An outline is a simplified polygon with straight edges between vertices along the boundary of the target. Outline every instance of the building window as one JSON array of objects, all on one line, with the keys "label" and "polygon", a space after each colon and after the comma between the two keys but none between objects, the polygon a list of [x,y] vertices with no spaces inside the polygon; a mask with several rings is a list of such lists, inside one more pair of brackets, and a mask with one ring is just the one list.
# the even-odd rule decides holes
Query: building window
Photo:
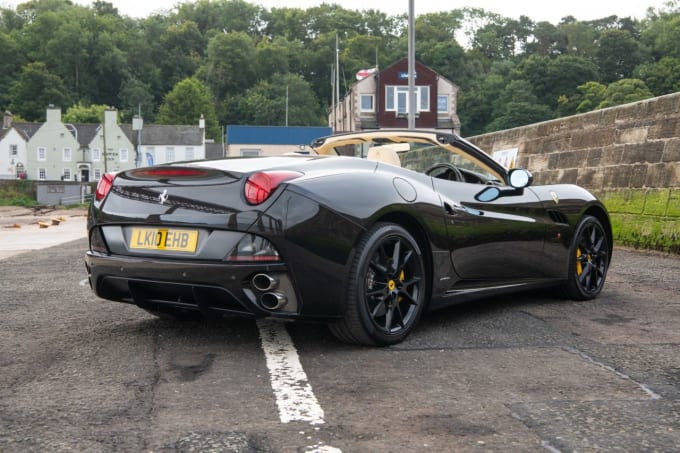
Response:
[{"label": "building window", "polygon": [[261,150],[259,149],[240,149],[240,155],[243,157],[257,157],[261,155]]},{"label": "building window", "polygon": [[[394,111],[400,113],[408,113],[409,108],[408,107],[408,86],[398,85],[400,86],[386,86],[386,98],[385,111]],[[430,90],[430,86],[417,86],[417,112],[430,111],[430,101],[429,96]]]},{"label": "building window", "polygon": [[120,159],[120,162],[128,162],[129,154],[128,149],[120,149],[119,155]]},{"label": "building window", "polygon": [[363,112],[373,112],[375,111],[374,104],[374,95],[370,94],[361,94],[360,97],[360,111]]},{"label": "building window", "polygon": [[46,159],[46,148],[42,147],[38,147],[37,150],[37,160],[40,161],[45,161]]},{"label": "building window", "polygon": [[172,147],[167,147],[166,150],[166,162],[173,162],[175,159],[175,155],[174,148]]},{"label": "building window", "polygon": [[71,148],[63,148],[63,161],[66,162],[70,162],[72,157],[71,154]]},{"label": "building window", "polygon": [[10,147],[10,157],[14,157],[18,156],[18,145],[14,144],[11,144]]},{"label": "building window", "polygon": [[63,180],[66,181],[70,181],[71,179],[71,169],[69,168],[64,168],[63,171]]},{"label": "building window", "polygon": [[194,155],[194,148],[192,147],[187,147],[186,150],[185,160],[192,160],[195,158]]},{"label": "building window", "polygon": [[418,100],[419,98],[418,111],[421,112],[426,112],[430,111],[430,86],[417,86],[418,92]]},{"label": "building window", "polygon": [[95,168],[94,171],[94,177],[96,181],[97,181],[101,179],[101,169],[99,168]]},{"label": "building window", "polygon": [[101,161],[101,149],[97,148],[93,148],[92,151],[92,160],[93,162],[97,162]]},{"label": "building window", "polygon": [[448,95],[438,95],[437,98],[437,112],[440,113],[447,113],[449,112],[448,105]]},{"label": "building window", "polygon": [[44,168],[38,168],[38,179],[41,180],[46,180],[46,169]]}]

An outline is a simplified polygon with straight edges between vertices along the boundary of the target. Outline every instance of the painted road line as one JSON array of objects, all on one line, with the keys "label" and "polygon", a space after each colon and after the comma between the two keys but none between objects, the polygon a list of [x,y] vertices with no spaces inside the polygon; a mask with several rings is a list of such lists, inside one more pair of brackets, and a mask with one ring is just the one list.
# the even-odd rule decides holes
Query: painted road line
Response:
[{"label": "painted road line", "polygon": [[307,422],[313,425],[324,424],[324,413],[312,391],[311,386],[301,364],[295,347],[283,323],[267,319],[257,321],[263,348],[280,417],[282,423],[297,422]]}]

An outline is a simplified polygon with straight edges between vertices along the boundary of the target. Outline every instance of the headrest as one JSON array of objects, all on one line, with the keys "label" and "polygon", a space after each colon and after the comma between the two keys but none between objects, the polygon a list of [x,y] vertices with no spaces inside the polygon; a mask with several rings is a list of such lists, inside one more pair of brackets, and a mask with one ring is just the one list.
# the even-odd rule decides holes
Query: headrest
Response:
[{"label": "headrest", "polygon": [[[397,151],[408,149],[408,144],[392,144],[387,145],[376,146],[369,149],[367,156],[367,160],[376,161],[400,167],[401,163]],[[403,146],[406,145],[406,148]]]}]

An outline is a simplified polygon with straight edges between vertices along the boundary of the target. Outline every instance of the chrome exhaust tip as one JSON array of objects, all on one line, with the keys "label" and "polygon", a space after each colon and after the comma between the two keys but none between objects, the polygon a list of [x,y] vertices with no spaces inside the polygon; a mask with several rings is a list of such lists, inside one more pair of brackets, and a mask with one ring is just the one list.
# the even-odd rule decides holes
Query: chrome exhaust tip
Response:
[{"label": "chrome exhaust tip", "polygon": [[282,308],[286,305],[288,301],[285,295],[281,293],[277,292],[267,292],[260,297],[260,303],[262,307],[266,309],[271,311],[278,310]]},{"label": "chrome exhaust tip", "polygon": [[277,288],[279,283],[278,279],[275,278],[267,274],[261,273],[254,276],[251,281],[254,288],[260,291],[269,291],[273,290]]}]

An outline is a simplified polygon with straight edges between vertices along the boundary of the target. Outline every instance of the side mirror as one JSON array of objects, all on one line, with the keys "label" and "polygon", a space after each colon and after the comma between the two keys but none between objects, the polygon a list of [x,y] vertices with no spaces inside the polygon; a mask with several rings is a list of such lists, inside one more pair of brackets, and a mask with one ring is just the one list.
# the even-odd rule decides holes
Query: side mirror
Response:
[{"label": "side mirror", "polygon": [[508,174],[508,181],[511,188],[499,186],[488,186],[475,195],[475,200],[482,202],[490,202],[502,197],[513,196],[518,196],[524,193],[523,189],[529,186],[533,182],[533,178],[531,174],[528,170],[518,168],[516,169],[512,169]]},{"label": "side mirror", "polygon": [[527,187],[533,182],[533,177],[531,173],[527,170],[519,168],[516,168],[509,171],[508,177],[509,183],[512,187],[519,189]]}]

